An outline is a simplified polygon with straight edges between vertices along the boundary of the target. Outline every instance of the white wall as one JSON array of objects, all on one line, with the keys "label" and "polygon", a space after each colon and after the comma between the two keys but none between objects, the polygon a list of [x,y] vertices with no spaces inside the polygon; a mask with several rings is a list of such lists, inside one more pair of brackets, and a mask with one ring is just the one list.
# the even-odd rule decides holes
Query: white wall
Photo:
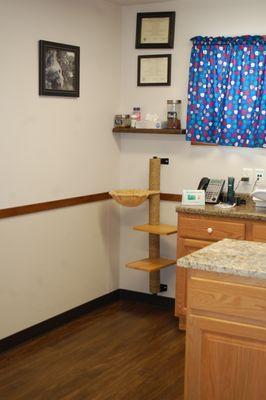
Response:
[{"label": "white wall", "polygon": [[[0,159],[0,208],[75,196],[105,191],[117,181],[119,173],[119,151],[112,138],[111,131],[113,116],[119,102],[120,68],[120,7],[101,0],[56,0],[14,0],[8,1],[0,0],[0,29],[2,39],[0,43],[1,63],[1,94],[0,98],[1,120]],[[47,97],[38,95],[38,43],[40,39],[60,42],[80,46],[80,98]]]},{"label": "white wall", "polygon": [[[181,125],[185,128],[186,102],[189,61],[191,46],[190,38],[197,35],[217,36],[222,35],[266,34],[265,16],[266,12],[266,2],[262,0],[255,0],[251,2],[247,0],[200,0],[178,0],[165,3],[123,7],[122,20],[122,97],[121,112],[130,112],[134,105],[141,105],[144,114],[148,112],[155,112],[163,117],[166,113],[166,100],[172,98],[182,99],[183,116]],[[120,146],[121,154],[121,171],[120,184],[121,188],[138,187],[146,187],[148,183],[148,159],[154,155],[170,158],[170,166],[162,166],[162,177],[161,188],[162,192],[179,193],[185,188],[196,188],[199,179],[203,176],[222,178],[229,176],[240,178],[243,167],[260,168],[266,168],[265,157],[265,149],[249,149],[217,147],[213,148],[207,147],[192,146],[182,137],[172,137],[152,135],[123,135]],[[120,286],[137,290],[148,291],[148,285],[147,276],[141,272],[124,269],[125,262],[147,256],[147,240],[142,233],[130,230],[130,226],[147,221],[147,210],[144,206],[137,209],[121,209],[121,249],[120,272]],[[143,11],[176,11],[175,46],[173,50],[138,50],[134,49],[135,37],[136,13]],[[143,54],[158,54],[172,53],[172,87],[137,87],[137,56]],[[174,203],[162,202],[162,222],[175,224],[176,219]],[[166,295],[174,297],[174,266],[162,272],[162,282],[168,283],[169,289]],[[162,255],[175,257],[175,240],[171,239],[163,240]]]},{"label": "white wall", "polygon": [[[0,158],[0,208],[106,191],[118,185],[119,173],[119,149],[111,134],[112,121],[119,104],[121,40],[120,23],[120,7],[101,0],[45,0],[0,0],[0,20],[1,86],[0,107],[1,111]],[[110,201],[90,204],[0,220],[0,339],[118,288],[117,259],[119,252],[119,217],[115,205]],[[38,97],[38,39],[67,43],[81,46],[80,98]]]}]

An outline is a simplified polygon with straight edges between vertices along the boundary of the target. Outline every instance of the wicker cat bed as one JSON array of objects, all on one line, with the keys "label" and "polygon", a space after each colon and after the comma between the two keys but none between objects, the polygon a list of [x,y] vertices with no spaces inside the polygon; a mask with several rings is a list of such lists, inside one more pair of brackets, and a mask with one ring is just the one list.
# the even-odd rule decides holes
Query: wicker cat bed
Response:
[{"label": "wicker cat bed", "polygon": [[151,195],[159,194],[159,191],[150,190],[138,189],[134,189],[130,190],[114,190],[109,192],[109,193],[113,199],[117,201],[120,204],[129,207],[135,207],[140,205],[141,204]]}]

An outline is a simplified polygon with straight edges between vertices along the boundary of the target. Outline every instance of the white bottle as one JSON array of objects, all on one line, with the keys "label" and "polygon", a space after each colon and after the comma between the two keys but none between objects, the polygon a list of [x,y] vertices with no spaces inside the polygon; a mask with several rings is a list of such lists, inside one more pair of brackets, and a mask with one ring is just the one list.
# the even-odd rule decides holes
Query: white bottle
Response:
[{"label": "white bottle", "polygon": [[138,116],[136,114],[132,114],[131,117],[131,128],[136,128],[136,124],[138,119]]}]

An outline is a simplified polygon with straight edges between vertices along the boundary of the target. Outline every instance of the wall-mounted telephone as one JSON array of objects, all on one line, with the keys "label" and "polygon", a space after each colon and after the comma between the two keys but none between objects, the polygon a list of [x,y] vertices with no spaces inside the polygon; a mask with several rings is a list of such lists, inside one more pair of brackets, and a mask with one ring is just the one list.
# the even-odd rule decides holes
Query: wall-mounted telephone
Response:
[{"label": "wall-mounted telephone", "polygon": [[205,198],[205,202],[214,204],[218,203],[219,199],[225,183],[225,180],[221,179],[210,179],[206,177],[203,177],[200,182],[198,188],[200,190],[205,190],[206,193]]}]

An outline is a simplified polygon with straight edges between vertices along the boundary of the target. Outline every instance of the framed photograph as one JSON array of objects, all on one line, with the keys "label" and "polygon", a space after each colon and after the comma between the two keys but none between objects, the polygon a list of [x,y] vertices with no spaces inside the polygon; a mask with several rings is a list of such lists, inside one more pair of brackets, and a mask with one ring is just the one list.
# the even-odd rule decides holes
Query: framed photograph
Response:
[{"label": "framed photograph", "polygon": [[136,40],[135,47],[139,49],[148,48],[173,48],[174,46],[175,17],[175,12],[156,12],[152,13],[137,13]]},{"label": "framed photograph", "polygon": [[80,48],[76,46],[40,40],[39,43],[39,95],[56,96],[60,96],[79,97],[79,79],[80,57]]},{"label": "framed photograph", "polygon": [[138,71],[137,86],[171,86],[171,54],[161,54],[159,55],[148,55],[138,56]]}]

